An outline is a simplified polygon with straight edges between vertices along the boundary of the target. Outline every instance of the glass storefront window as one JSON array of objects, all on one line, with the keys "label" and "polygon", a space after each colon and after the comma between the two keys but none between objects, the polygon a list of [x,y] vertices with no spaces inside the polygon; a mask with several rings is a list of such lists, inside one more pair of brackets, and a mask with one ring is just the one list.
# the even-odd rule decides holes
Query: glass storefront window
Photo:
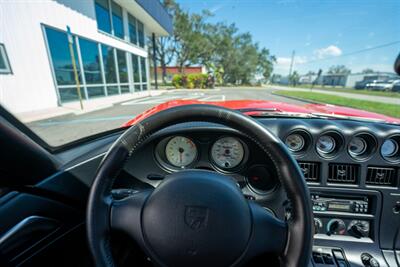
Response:
[{"label": "glass storefront window", "polygon": [[100,97],[105,96],[104,87],[102,86],[94,86],[96,87],[89,86],[91,87],[87,87],[87,91],[88,95],[89,98]]},{"label": "glass storefront window", "polygon": [[147,73],[146,69],[147,71],[146,64],[146,58],[142,57],[140,57],[141,63],[141,67],[142,83],[146,83],[147,81]]},{"label": "glass storefront window", "polygon": [[116,69],[114,57],[114,51],[113,53],[114,48],[107,46],[102,44],[101,46],[103,61],[106,83],[117,83],[116,73]]},{"label": "glass storefront window", "polygon": [[107,91],[108,95],[114,95],[119,94],[118,86],[107,86]]},{"label": "glass storefront window", "polygon": [[[49,28],[46,28],[46,34],[52,62],[54,68],[54,72],[56,77],[56,81],[58,85],[71,85],[75,84],[75,79],[69,47],[67,35],[65,32],[63,32]],[[76,47],[75,42],[73,45],[78,74],[80,77],[79,63],[76,51]]]},{"label": "glass storefront window", "polygon": [[133,72],[134,82],[140,82],[139,64],[139,57],[137,55],[131,54],[132,62],[132,70]]},{"label": "glass storefront window", "polygon": [[[75,87],[70,87],[66,88],[59,88],[59,93],[60,99],[62,103],[74,101],[78,101],[79,100],[77,88]],[[84,99],[83,88],[80,88],[81,92],[81,95]]]},{"label": "glass storefront window", "polygon": [[79,44],[81,53],[82,63],[83,66],[85,79],[87,84],[98,84],[103,83],[102,78],[101,72],[99,52],[97,43],[85,39],[79,38]]},{"label": "glass storefront window", "polygon": [[129,85],[123,85],[125,86],[121,86],[121,93],[129,93],[130,92],[129,87]]},{"label": "glass storefront window", "polygon": [[118,67],[120,82],[123,83],[127,83],[128,81],[128,73],[126,57],[126,52],[122,51],[117,49],[117,57]]}]

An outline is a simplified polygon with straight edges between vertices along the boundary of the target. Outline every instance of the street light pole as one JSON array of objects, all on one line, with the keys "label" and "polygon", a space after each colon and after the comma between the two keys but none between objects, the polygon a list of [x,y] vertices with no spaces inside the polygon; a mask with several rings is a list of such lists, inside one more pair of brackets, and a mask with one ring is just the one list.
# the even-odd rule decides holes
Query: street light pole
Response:
[{"label": "street light pole", "polygon": [[293,50],[291,58],[291,60],[289,72],[289,77],[290,77],[292,73],[293,63],[294,65],[295,50]]},{"label": "street light pole", "polygon": [[67,26],[67,32],[69,47],[73,69],[75,80],[77,88],[77,93],[79,98],[81,111],[82,110],[84,109],[83,104],[81,92],[80,88],[79,75],[77,69],[76,63],[73,46],[73,36],[72,34],[69,26]]},{"label": "street light pole", "polygon": [[158,88],[158,78],[157,67],[156,50],[156,40],[155,33],[152,33],[152,39],[153,55],[153,59],[154,71],[155,87],[156,91]]}]

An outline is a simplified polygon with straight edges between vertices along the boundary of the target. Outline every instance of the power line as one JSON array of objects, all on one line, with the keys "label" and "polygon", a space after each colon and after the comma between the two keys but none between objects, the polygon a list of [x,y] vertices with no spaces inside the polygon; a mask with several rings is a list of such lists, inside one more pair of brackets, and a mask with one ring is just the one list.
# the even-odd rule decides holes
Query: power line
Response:
[{"label": "power line", "polygon": [[334,56],[326,58],[321,59],[317,59],[305,62],[304,64],[312,63],[317,62],[334,59],[345,57],[361,53],[366,52],[373,50],[382,48],[394,45],[400,43],[400,41],[395,41],[393,42],[387,43],[359,50],[344,54],[343,54],[339,56]]}]

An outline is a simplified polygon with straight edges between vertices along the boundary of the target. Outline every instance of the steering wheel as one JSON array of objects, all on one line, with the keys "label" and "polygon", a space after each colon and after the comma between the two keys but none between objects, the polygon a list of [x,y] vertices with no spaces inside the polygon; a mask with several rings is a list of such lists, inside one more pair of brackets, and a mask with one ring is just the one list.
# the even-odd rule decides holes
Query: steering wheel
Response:
[{"label": "steering wheel", "polygon": [[[89,246],[96,266],[106,267],[115,266],[110,247],[110,230],[115,229],[121,231],[133,238],[150,258],[154,266],[188,267],[207,266],[241,266],[258,255],[265,253],[272,253],[278,255],[281,266],[295,267],[308,265],[311,253],[313,220],[308,189],[300,169],[282,142],[265,127],[250,117],[236,111],[211,105],[187,105],[164,110],[147,118],[128,129],[111,147],[98,168],[89,196],[87,210],[87,234]],[[290,219],[285,221],[279,219],[253,201],[246,200],[238,186],[230,178],[218,173],[204,170],[185,170],[168,175],[155,190],[144,190],[118,200],[112,199],[111,190],[114,181],[127,159],[154,133],[166,127],[181,123],[194,121],[204,121],[222,124],[242,132],[261,147],[274,163],[281,183],[291,203],[292,209]]]}]

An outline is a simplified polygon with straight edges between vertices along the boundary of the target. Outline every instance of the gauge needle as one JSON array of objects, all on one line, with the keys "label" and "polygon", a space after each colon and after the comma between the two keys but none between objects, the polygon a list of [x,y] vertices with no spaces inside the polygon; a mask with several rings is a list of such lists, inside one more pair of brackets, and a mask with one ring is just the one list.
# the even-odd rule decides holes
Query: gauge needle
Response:
[{"label": "gauge needle", "polygon": [[180,163],[182,163],[183,159],[183,155],[184,149],[183,148],[179,148],[178,150],[180,154]]}]

